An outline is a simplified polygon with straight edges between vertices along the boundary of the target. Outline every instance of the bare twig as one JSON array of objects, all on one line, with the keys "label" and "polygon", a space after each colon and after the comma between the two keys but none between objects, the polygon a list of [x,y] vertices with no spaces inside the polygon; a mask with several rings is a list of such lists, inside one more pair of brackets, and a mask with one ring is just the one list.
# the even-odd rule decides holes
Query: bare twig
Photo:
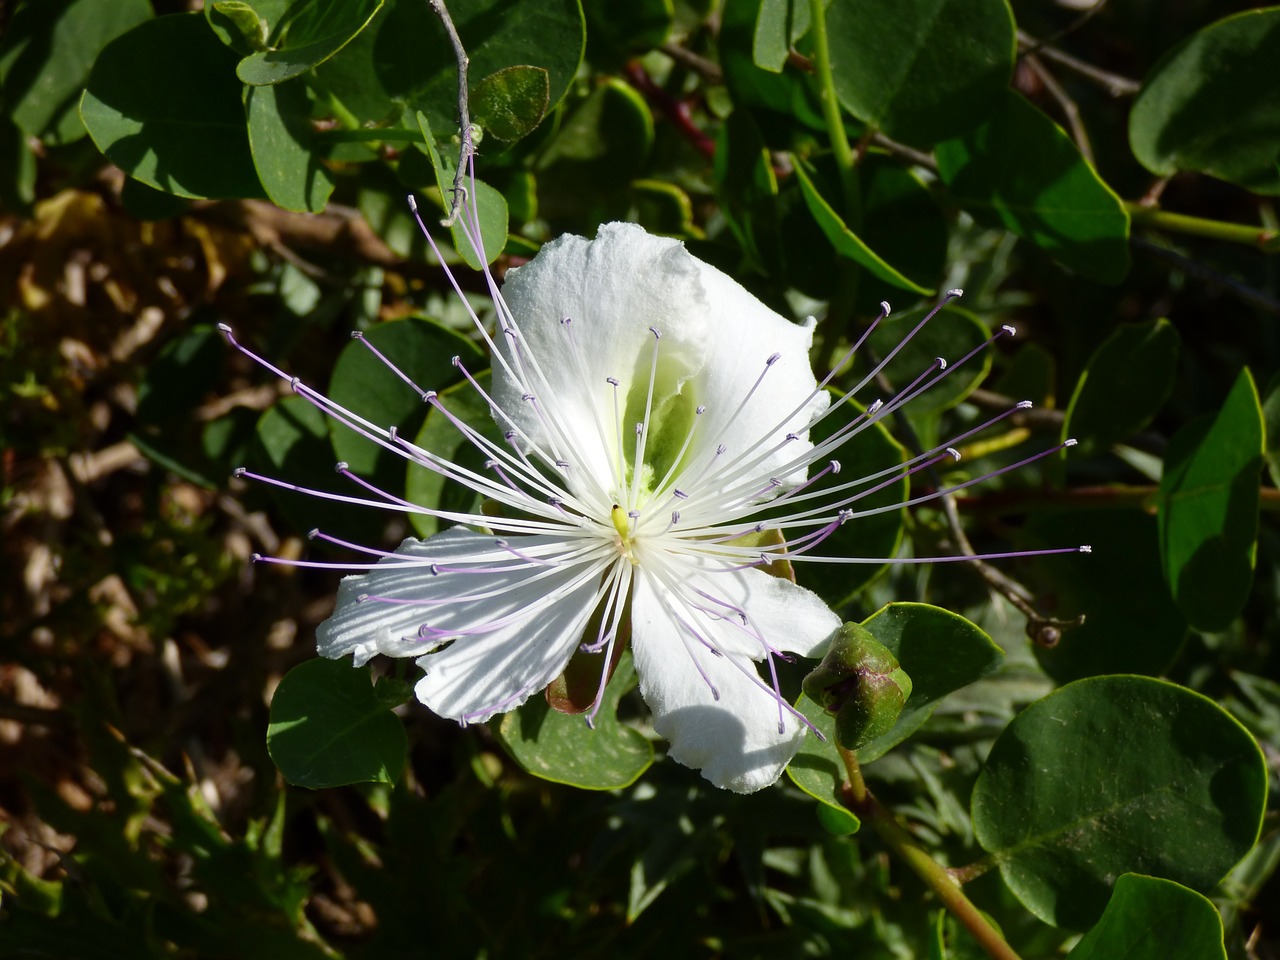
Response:
[{"label": "bare twig", "polygon": [[1099,68],[1046,44],[1024,31],[1017,31],[1017,41],[1024,52],[1029,52],[1063,66],[1100,85],[1113,97],[1134,96],[1141,88],[1141,84],[1131,79]]},{"label": "bare twig", "polygon": [[1089,139],[1080,116],[1079,110],[1075,102],[1037,56],[1026,53],[1023,60],[1041,82],[1048,93],[1058,105],[1071,131],[1072,139],[1086,160],[1093,166],[1094,160]]},{"label": "bare twig", "polygon": [[667,42],[660,47],[661,52],[677,62],[691,69],[709,83],[714,84],[723,83],[724,79],[723,71],[718,64],[687,49],[674,42]]},{"label": "bare twig", "polygon": [[938,168],[935,160],[931,154],[923,152],[893,140],[877,130],[872,136],[872,143],[893,155],[901,157],[914,165],[936,172]]},{"label": "bare twig", "polygon": [[474,153],[474,142],[469,110],[469,93],[468,78],[469,58],[443,0],[427,0],[430,6],[443,25],[454,52],[457,66],[457,107],[460,136],[460,146],[454,180],[449,215],[441,222],[445,226],[453,226],[467,195],[467,189],[464,182],[471,158]]}]

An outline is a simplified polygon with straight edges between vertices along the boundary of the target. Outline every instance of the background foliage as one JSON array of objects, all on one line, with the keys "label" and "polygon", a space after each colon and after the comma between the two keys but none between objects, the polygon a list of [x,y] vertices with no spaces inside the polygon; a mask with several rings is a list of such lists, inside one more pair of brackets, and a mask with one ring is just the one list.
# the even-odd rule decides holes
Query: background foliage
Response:
[{"label": "background foliage", "polygon": [[[248,565],[249,555],[338,557],[301,536],[313,526],[371,543],[398,542],[382,518],[230,480],[235,465],[337,490],[334,460],[427,503],[461,495],[361,446],[224,348],[219,321],[289,370],[445,453],[457,439],[347,344],[360,329],[423,383],[443,392],[456,382],[455,353],[484,363],[403,202],[407,191],[441,213],[456,151],[453,54],[427,4],[418,0],[221,0],[198,9],[173,0],[33,0],[0,6],[0,324],[0,605],[0,953],[33,957],[716,956],[972,957],[980,954],[926,886],[843,806],[838,757],[812,739],[782,784],[746,799],[717,791],[658,753],[623,663],[596,734],[539,701],[485,728],[462,730],[405,701],[409,676],[313,660],[313,628],[331,610],[336,574]],[[814,365],[823,370],[887,298],[896,313],[870,346],[884,355],[942,289],[967,290],[887,371],[900,386],[936,354],[956,358],[1005,322],[1020,334],[908,409],[897,441],[928,446],[1025,397],[1038,405],[965,442],[965,459],[943,477],[916,476],[911,494],[967,480],[1075,436],[1078,448],[958,494],[966,533],[981,551],[1092,543],[1094,554],[998,564],[1003,581],[959,564],[813,573],[810,584],[894,653],[915,682],[898,725],[860,751],[869,785],[1026,957],[1278,957],[1275,780],[1280,739],[1277,633],[1280,394],[1280,232],[1280,8],[1219,0],[1082,4],[1041,0],[451,0],[469,54],[486,254],[500,272],[557,235],[623,217],[678,238],[788,316],[823,315]],[[848,525],[841,548],[865,556],[954,555],[961,547],[941,510],[921,508]],[[874,435],[858,455],[877,465],[903,448]]]}]

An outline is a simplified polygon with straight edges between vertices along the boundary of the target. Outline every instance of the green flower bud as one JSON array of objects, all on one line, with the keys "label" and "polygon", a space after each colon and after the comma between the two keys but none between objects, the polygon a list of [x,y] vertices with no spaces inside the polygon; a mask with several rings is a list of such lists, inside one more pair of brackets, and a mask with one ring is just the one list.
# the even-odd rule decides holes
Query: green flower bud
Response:
[{"label": "green flower bud", "polygon": [[806,695],[836,717],[836,737],[839,744],[847,749],[856,749],[888,732],[895,723],[911,693],[911,680],[891,652],[860,624],[846,623],[836,635],[824,659],[804,680],[803,688]]}]

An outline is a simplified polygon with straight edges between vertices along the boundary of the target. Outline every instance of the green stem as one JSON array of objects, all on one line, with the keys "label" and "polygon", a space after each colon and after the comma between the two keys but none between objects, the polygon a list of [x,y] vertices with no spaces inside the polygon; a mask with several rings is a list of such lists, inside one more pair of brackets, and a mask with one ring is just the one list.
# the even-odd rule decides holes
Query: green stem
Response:
[{"label": "green stem", "polygon": [[1125,206],[1134,224],[1170,232],[1198,236],[1256,247],[1267,253],[1280,252],[1280,231],[1257,226],[1219,221],[1165,211],[1159,208],[1126,201]]},{"label": "green stem", "polygon": [[835,160],[839,169],[844,197],[846,222],[855,225],[860,217],[860,192],[855,172],[856,156],[850,144],[843,122],[840,105],[836,94],[825,20],[825,8],[823,0],[810,0],[810,33],[814,46],[814,64],[819,84],[823,113]]},{"label": "green stem", "polygon": [[[834,158],[839,172],[843,203],[842,215],[845,223],[854,231],[860,228],[862,211],[860,186],[856,170],[857,156],[850,143],[843,121],[839,100],[836,93],[825,19],[825,5],[823,0],[810,0],[810,32],[814,45],[814,66],[819,85],[821,103]],[[837,283],[828,306],[828,316],[836,320],[837,330],[851,324],[859,277],[859,267],[847,258],[839,257]]]},{"label": "green stem", "polygon": [[1018,955],[965,895],[956,881],[946,868],[933,859],[898,821],[890,811],[881,805],[866,787],[854,751],[838,747],[848,775],[845,790],[846,805],[865,822],[869,822],[887,846],[906,862],[934,893],[942,903],[970,933],[992,960],[1021,960]]}]

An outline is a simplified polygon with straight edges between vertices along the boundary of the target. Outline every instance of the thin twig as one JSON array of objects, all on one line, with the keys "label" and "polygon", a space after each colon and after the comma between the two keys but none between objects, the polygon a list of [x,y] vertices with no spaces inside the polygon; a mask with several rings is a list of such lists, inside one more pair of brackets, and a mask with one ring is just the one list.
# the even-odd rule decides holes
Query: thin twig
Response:
[{"label": "thin twig", "polygon": [[1133,96],[1142,88],[1140,83],[1123,76],[1103,70],[1042,42],[1020,29],[1017,33],[1017,39],[1021,48],[1074,71],[1101,86],[1113,97]]},{"label": "thin twig", "polygon": [[430,7],[442,23],[454,52],[457,66],[457,107],[460,136],[459,152],[452,191],[452,198],[448,217],[441,222],[445,226],[453,226],[468,192],[464,182],[474,149],[472,129],[469,111],[469,97],[468,76],[469,58],[443,0],[428,0]]},{"label": "thin twig", "polygon": [[662,45],[659,49],[670,58],[694,71],[710,84],[717,85],[724,82],[724,75],[720,65],[673,42],[669,42]]},{"label": "thin twig", "polygon": [[1095,164],[1089,139],[1080,116],[1079,110],[1075,102],[1037,56],[1027,53],[1024,58],[1026,64],[1041,82],[1051,97],[1058,105],[1064,116],[1071,131],[1072,138],[1081,153],[1090,165]]}]

